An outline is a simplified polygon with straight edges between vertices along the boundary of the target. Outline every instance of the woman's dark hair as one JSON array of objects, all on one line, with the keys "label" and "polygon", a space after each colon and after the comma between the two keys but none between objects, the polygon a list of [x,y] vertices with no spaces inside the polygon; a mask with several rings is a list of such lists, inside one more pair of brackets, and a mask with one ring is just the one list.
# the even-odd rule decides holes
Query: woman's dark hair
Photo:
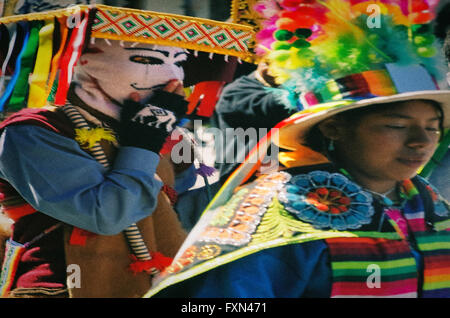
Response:
[{"label": "woman's dark hair", "polygon": [[[349,110],[335,115],[338,119],[349,125],[353,126],[357,126],[360,120],[365,116],[375,112],[383,111],[397,104],[403,102],[392,102],[394,103],[376,104],[370,106]],[[302,144],[310,148],[315,151],[325,154],[327,151],[330,140],[323,135],[319,128],[319,124],[315,124],[306,134],[303,140]],[[435,101],[429,100],[423,100],[433,105],[438,111],[440,120],[439,119],[440,138],[442,138],[444,134],[444,129],[443,124],[444,120],[443,116],[444,116],[441,104]]]}]

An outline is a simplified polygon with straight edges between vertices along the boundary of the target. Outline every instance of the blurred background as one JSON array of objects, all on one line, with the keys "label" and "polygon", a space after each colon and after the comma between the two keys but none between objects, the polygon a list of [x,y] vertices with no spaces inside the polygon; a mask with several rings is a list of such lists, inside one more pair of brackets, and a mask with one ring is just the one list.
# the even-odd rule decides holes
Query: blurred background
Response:
[{"label": "blurred background", "polygon": [[61,8],[76,4],[103,4],[112,6],[123,7],[146,10],[176,14],[199,17],[221,21],[226,21],[230,16],[231,4],[232,0],[127,0],[38,0],[0,0],[0,16],[16,14],[22,14],[32,12],[37,12]]},{"label": "blurred background", "polygon": [[231,0],[149,0],[132,0],[128,1],[124,0],[103,0],[96,3],[102,3],[107,5],[124,7],[170,13],[192,16],[217,20],[224,21],[228,19],[230,15]]}]

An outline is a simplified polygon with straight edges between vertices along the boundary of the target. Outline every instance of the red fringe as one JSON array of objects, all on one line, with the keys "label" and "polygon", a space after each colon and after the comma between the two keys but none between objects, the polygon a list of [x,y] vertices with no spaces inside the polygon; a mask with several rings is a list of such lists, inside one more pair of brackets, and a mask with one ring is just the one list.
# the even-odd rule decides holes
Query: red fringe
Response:
[{"label": "red fringe", "polygon": [[154,268],[159,269],[157,270],[162,271],[168,266],[172,263],[172,258],[164,256],[162,253],[156,252],[151,252],[152,260],[142,261],[138,260],[135,255],[129,255],[133,262],[129,266],[129,270],[135,274],[142,272],[150,272]]},{"label": "red fringe", "polygon": [[221,92],[223,88],[226,83],[223,81],[205,81],[198,83],[194,86],[194,90],[188,98],[189,103],[188,108],[187,114],[195,114],[199,116],[208,118],[212,116],[217,102],[220,96]]},{"label": "red fringe", "polygon": [[162,190],[168,197],[170,201],[172,206],[174,206],[178,199],[178,195],[176,191],[171,187],[167,185],[163,185]]},{"label": "red fringe", "polygon": [[[171,153],[173,147],[183,139],[183,137],[182,135],[178,136],[175,136],[169,135],[166,139],[161,150],[160,149],[160,154],[163,155]],[[178,139],[175,138],[177,137]]]},{"label": "red fringe", "polygon": [[70,245],[74,245],[85,246],[87,238],[90,237],[94,236],[97,234],[75,227],[74,227],[71,234],[69,242]]}]

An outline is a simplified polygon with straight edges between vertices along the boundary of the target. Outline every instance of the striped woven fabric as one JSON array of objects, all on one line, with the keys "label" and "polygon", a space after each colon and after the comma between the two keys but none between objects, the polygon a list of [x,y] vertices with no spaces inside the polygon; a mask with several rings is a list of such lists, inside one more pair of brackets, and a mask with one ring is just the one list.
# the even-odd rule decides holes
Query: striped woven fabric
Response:
[{"label": "striped woven fabric", "polygon": [[330,253],[333,280],[331,296],[335,298],[340,297],[417,297],[417,274],[415,261],[406,242],[402,240],[393,240],[381,238],[366,238],[357,237],[353,238],[332,238],[326,240]]},{"label": "striped woven fabric", "polygon": [[[425,208],[421,195],[411,180],[407,180],[402,184],[403,194],[407,200],[403,208],[402,213],[398,210],[388,208],[385,210],[391,224],[401,239],[397,240],[378,238],[339,238],[327,240],[330,252],[333,276],[332,297],[418,297],[418,287],[421,291],[419,296],[427,298],[450,297],[450,233],[448,229],[450,225],[445,215],[434,221],[434,229],[427,227],[425,220]],[[412,255],[408,240],[409,236],[414,236],[417,247],[423,257],[423,286],[418,286],[417,276],[416,261]],[[435,201],[435,208],[439,202]]]},{"label": "striped woven fabric", "polygon": [[422,297],[427,298],[432,298],[449,297],[450,293],[450,232],[446,231],[442,231],[431,234],[416,233],[416,238],[419,248],[424,256],[424,280]]},{"label": "striped woven fabric", "polygon": [[407,197],[408,201],[403,210],[403,214],[408,224],[410,231],[415,232],[422,232],[426,230],[425,217],[425,211],[423,203],[419,192],[410,179],[403,182],[403,188],[404,192]]},{"label": "striped woven fabric", "polygon": [[338,79],[328,81],[324,87],[320,91],[314,92],[307,92],[301,95],[302,103],[305,107],[310,107],[325,102],[344,99],[360,99],[364,97],[383,96],[394,95],[397,91],[388,71],[384,69],[380,70],[374,70],[363,72],[359,74],[354,74]]},{"label": "striped woven fabric", "polygon": [[424,275],[423,292],[422,297],[428,298],[445,297],[449,297],[450,293],[450,233],[448,230],[448,225],[443,227],[437,232],[427,230],[425,218],[424,206],[418,191],[412,182],[404,182],[403,187],[408,198],[408,204],[406,204],[403,211],[410,230],[413,232],[419,249],[423,255],[424,259]]},{"label": "striped woven fabric", "polygon": [[0,272],[0,297],[5,297],[10,290],[14,282],[15,274],[17,270],[20,259],[26,248],[21,244],[9,239],[6,243],[4,259],[2,265]]}]

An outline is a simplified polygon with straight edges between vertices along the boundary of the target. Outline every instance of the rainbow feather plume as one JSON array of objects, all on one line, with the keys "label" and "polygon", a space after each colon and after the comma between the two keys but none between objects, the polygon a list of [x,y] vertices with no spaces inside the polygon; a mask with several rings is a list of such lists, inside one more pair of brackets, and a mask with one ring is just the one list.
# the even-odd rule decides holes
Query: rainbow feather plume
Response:
[{"label": "rainbow feather plume", "polygon": [[257,36],[259,46],[258,53],[263,55],[270,61],[270,72],[276,77],[277,82],[292,92],[310,91],[322,86],[330,79],[336,79],[374,69],[374,66],[389,63],[396,63],[400,65],[421,64],[439,81],[443,76],[440,67],[444,61],[432,31],[431,22],[434,17],[433,11],[437,4],[436,0],[426,1],[420,0],[381,0],[375,1],[353,0],[264,0],[258,4],[256,9],[264,18],[263,27]]}]

